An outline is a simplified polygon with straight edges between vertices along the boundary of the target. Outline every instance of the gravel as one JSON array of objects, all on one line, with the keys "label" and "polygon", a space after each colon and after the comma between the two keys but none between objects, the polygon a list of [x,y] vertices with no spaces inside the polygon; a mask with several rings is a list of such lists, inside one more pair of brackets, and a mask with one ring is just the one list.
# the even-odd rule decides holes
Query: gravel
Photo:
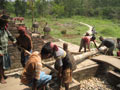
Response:
[{"label": "gravel", "polygon": [[108,84],[110,83],[107,82],[105,77],[92,77],[89,79],[80,81],[80,90],[114,90],[116,89],[112,86]]}]

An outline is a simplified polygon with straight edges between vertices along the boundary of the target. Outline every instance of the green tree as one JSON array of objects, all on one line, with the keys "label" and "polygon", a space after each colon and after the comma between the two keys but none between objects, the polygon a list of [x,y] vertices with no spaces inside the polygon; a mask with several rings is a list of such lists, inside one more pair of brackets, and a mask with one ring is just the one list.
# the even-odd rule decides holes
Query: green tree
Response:
[{"label": "green tree", "polygon": [[27,3],[26,0],[22,0],[21,3],[21,16],[25,16],[27,7]]},{"label": "green tree", "polygon": [[62,4],[58,4],[54,3],[53,5],[52,12],[53,14],[56,18],[61,17],[64,15],[64,6]]},{"label": "green tree", "polygon": [[26,6],[27,4],[25,0],[16,0],[14,5],[15,11],[16,16],[25,16],[26,10]]},{"label": "green tree", "polygon": [[16,17],[17,16],[20,14],[21,6],[21,1],[20,0],[16,0],[14,5]]},{"label": "green tree", "polygon": [[0,9],[6,9],[7,0],[0,0]]},{"label": "green tree", "polygon": [[10,1],[6,4],[6,11],[9,13],[14,13],[15,8],[14,7],[14,3]]}]

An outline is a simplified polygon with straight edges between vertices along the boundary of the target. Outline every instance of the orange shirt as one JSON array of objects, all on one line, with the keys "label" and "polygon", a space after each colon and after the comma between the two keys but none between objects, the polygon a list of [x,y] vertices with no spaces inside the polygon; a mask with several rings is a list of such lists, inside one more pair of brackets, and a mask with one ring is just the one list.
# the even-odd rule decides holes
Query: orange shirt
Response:
[{"label": "orange shirt", "polygon": [[21,76],[21,82],[24,84],[28,84],[32,83],[32,81],[34,78],[38,80],[40,79],[40,72],[42,68],[41,57],[40,57],[38,52],[33,52],[31,56],[30,54],[30,57],[28,61],[26,63],[25,67]]}]

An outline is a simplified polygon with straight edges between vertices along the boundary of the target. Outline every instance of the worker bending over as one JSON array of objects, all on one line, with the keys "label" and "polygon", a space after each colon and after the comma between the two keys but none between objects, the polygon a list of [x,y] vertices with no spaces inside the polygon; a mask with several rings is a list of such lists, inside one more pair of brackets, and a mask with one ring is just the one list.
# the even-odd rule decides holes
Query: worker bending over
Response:
[{"label": "worker bending over", "polygon": [[29,86],[33,87],[32,88],[32,90],[41,90],[42,87],[43,89],[44,90],[45,90],[45,86],[52,78],[52,76],[50,75],[46,75],[45,72],[43,72],[41,71],[42,67],[41,58],[42,60],[41,54],[38,52],[37,51],[33,52],[30,56],[29,59],[26,63],[24,70],[21,76],[21,82],[26,85]]},{"label": "worker bending over", "polygon": [[59,89],[61,89],[61,82],[63,82],[65,86],[65,90],[69,90],[69,83],[72,82],[72,65],[70,61],[70,59],[66,51],[65,51],[61,48],[51,42],[49,42],[45,44],[42,48],[41,52],[41,56],[42,56],[47,59],[53,56],[55,59],[56,60],[55,65],[55,69],[58,70],[59,85]]},{"label": "worker bending over", "polygon": [[86,46],[90,52],[90,41],[93,41],[96,47],[95,39],[97,39],[93,36],[91,37],[87,32],[86,35],[83,37],[82,37],[79,50],[80,53],[82,49],[84,46],[84,52],[86,52]]},{"label": "worker bending over", "polygon": [[113,57],[113,51],[115,47],[115,42],[111,39],[104,39],[101,35],[99,38],[101,42],[101,43],[98,47],[98,51],[101,46],[106,46],[107,48],[106,54],[108,55],[112,55]]}]

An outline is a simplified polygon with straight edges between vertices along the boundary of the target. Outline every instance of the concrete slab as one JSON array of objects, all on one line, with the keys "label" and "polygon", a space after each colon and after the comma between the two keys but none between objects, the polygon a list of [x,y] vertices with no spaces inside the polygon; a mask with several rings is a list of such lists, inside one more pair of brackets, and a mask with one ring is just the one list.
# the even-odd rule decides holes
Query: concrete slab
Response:
[{"label": "concrete slab", "polygon": [[89,59],[87,59],[81,63],[77,65],[77,69],[78,69],[89,66],[94,65],[97,63]]},{"label": "concrete slab", "polygon": [[120,70],[120,59],[114,58],[113,56],[99,55],[100,56],[96,56],[91,59],[92,60],[100,62],[106,63]]},{"label": "concrete slab", "polygon": [[109,71],[106,75],[107,80],[111,85],[115,86],[120,83],[120,73],[113,71]]},{"label": "concrete slab", "polygon": [[73,78],[74,78],[78,81],[82,80],[86,78],[88,78],[92,76],[95,76],[98,68],[98,64],[95,62],[89,59],[86,60],[81,63],[77,65],[77,69],[73,71]]}]

